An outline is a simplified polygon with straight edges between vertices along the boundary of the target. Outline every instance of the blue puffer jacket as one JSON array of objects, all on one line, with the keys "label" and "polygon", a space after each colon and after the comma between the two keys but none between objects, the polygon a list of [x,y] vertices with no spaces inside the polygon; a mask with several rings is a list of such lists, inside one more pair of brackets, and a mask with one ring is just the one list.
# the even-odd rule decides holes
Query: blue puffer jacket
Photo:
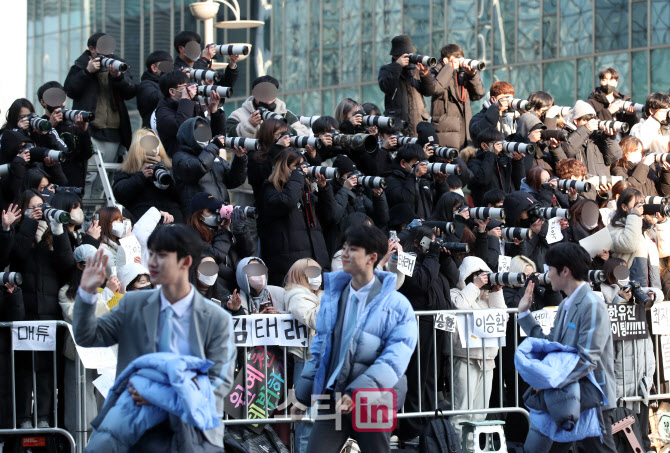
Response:
[{"label": "blue puffer jacket", "polygon": [[[351,343],[345,356],[343,367],[335,386],[335,391],[350,394],[357,388],[393,388],[404,375],[417,341],[417,325],[415,315],[411,305],[406,298],[395,290],[397,275],[387,272],[375,271],[375,276],[382,282],[382,290],[365,307],[357,320]],[[310,404],[311,394],[320,395],[324,394],[332,349],[332,336],[338,313],[338,305],[342,292],[351,281],[351,275],[341,271],[324,274],[324,291],[316,322],[316,335],[311,344],[310,351],[313,357],[304,367],[301,381],[296,389],[296,398],[304,404]]]},{"label": "blue puffer jacket", "polygon": [[[147,430],[166,420],[169,414],[177,415],[183,422],[204,431],[221,425],[216,409],[216,402],[207,371],[214,364],[210,360],[170,353],[154,353],[144,355],[132,361],[117,379],[109,394],[101,412],[92,424],[95,430],[85,451],[125,452],[137,442]],[[127,390],[129,383],[152,405],[137,406]]]},{"label": "blue puffer jacket", "polygon": [[530,411],[530,418],[534,428],[556,442],[571,442],[590,437],[601,437],[602,416],[601,406],[607,404],[607,399],[596,381],[592,372],[578,382],[574,382],[562,388],[556,387],[564,381],[578,363],[579,359],[577,349],[544,339],[529,337],[519,345],[515,354],[515,365],[521,377],[532,387],[543,391],[538,393],[531,389],[524,396],[526,404]]}]

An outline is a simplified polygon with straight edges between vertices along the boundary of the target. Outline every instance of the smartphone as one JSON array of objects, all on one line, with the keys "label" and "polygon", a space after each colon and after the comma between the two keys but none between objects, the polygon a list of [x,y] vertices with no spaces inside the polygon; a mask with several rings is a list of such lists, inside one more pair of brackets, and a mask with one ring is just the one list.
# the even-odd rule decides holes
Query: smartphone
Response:
[{"label": "smartphone", "polygon": [[394,241],[399,242],[399,240],[397,234],[395,230],[390,230],[389,235],[389,239],[393,240]]},{"label": "smartphone", "polygon": [[95,213],[92,218],[93,221],[99,221],[99,214],[97,213]]},{"label": "smartphone", "polygon": [[261,303],[259,306],[259,312],[261,312],[267,308],[272,307],[273,305],[271,301],[266,301],[268,302]]}]

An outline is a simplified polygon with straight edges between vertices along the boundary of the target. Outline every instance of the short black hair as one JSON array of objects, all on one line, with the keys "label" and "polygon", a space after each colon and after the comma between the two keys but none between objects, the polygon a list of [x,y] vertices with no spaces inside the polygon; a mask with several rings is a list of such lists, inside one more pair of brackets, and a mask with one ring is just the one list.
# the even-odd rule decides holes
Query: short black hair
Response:
[{"label": "short black hair", "polygon": [[649,109],[655,109],[653,110],[668,108],[670,107],[670,97],[667,93],[659,92],[654,92],[649,95],[646,100],[644,109],[648,116],[649,114]]},{"label": "short black hair", "polygon": [[536,110],[543,108],[548,108],[554,105],[554,99],[552,95],[544,91],[536,91],[529,95],[528,99],[533,105]]},{"label": "short black hair", "polygon": [[614,68],[610,67],[602,69],[599,73],[599,80],[600,80],[604,79],[607,74],[609,73],[612,79],[617,80],[617,82],[619,78],[619,74],[618,71]]},{"label": "short black hair", "polygon": [[492,143],[504,140],[504,136],[503,133],[494,128],[490,127],[484,129],[478,134],[477,139],[479,143]]},{"label": "short black hair", "polygon": [[335,118],[331,116],[321,116],[317,119],[316,119],[312,125],[312,130],[314,134],[325,133],[329,132],[333,129],[339,129],[339,124]]},{"label": "short black hair", "polygon": [[72,192],[57,192],[53,197],[50,204],[54,208],[69,212],[78,206],[81,207],[83,206],[81,198],[76,193]]},{"label": "short black hair", "polygon": [[403,160],[408,163],[414,159],[418,159],[418,161],[422,161],[427,159],[425,153],[423,149],[420,145],[414,144],[406,144],[399,148],[395,158],[395,162],[399,163]]},{"label": "short black hair", "polygon": [[147,244],[149,250],[156,252],[176,252],[178,260],[190,255],[196,268],[200,260],[203,248],[203,242],[196,230],[189,226],[184,224],[170,224],[158,226],[149,237]]},{"label": "short black hair", "polygon": [[441,50],[441,58],[445,58],[449,59],[451,56],[462,57],[464,56],[464,49],[460,45],[451,43],[453,44],[448,44],[444,46]]},{"label": "short black hair", "polygon": [[200,35],[192,31],[187,30],[179,32],[174,38],[173,45],[176,52],[179,53],[179,46],[185,47],[190,41],[195,41],[199,44],[201,44],[201,39]]},{"label": "short black hair", "polygon": [[548,266],[555,267],[559,274],[566,266],[577,281],[586,281],[591,262],[591,257],[585,249],[577,243],[566,242],[563,242],[552,245],[549,249],[545,257],[545,261]]},{"label": "short black hair", "polygon": [[166,73],[161,76],[159,82],[160,89],[165,98],[170,97],[169,89],[173,88],[177,88],[179,84],[186,83],[190,81],[189,77],[186,73],[179,71],[171,71],[173,72]]},{"label": "short black hair", "polygon": [[94,49],[97,45],[97,42],[100,38],[106,34],[106,33],[99,32],[90,36],[87,41],[87,47],[94,47]]},{"label": "short black hair", "polygon": [[502,189],[493,188],[487,191],[483,196],[482,201],[483,205],[487,206],[490,205],[495,206],[499,203],[503,202],[505,198],[506,194]]},{"label": "short black hair", "polygon": [[155,64],[166,61],[173,62],[172,56],[166,51],[159,50],[153,52],[147,56],[145,60],[145,64],[146,68],[150,71],[153,64]]},{"label": "short black hair", "polygon": [[258,77],[252,82],[251,87],[252,91],[253,89],[256,85],[257,85],[261,83],[266,82],[273,84],[278,90],[280,85],[278,80],[275,78],[269,75],[266,75]]},{"label": "short black hair", "polygon": [[57,81],[49,81],[39,87],[37,91],[37,95],[38,101],[43,99],[43,94],[44,96],[45,91],[51,88],[58,88],[63,89],[63,86]]},{"label": "short black hair", "polygon": [[367,255],[368,254],[377,253],[377,259],[374,264],[375,268],[379,262],[385,255],[388,250],[388,240],[385,234],[377,227],[361,224],[352,226],[346,230],[344,242],[351,246],[364,248]]},{"label": "short black hair", "polygon": [[362,105],[364,112],[365,110],[366,115],[381,115],[381,111],[379,107],[376,104],[372,103],[365,103]]}]

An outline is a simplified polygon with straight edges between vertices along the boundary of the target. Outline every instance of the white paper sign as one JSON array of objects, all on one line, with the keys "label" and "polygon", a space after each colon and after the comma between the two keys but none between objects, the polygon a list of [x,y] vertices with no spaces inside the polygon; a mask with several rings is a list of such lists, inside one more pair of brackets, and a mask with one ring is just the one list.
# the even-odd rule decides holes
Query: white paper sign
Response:
[{"label": "white paper sign", "polygon": [[561,230],[560,218],[556,217],[548,219],[548,228],[546,236],[546,240],[548,244],[552,244],[561,241],[563,237]]},{"label": "white paper sign", "polygon": [[131,235],[126,237],[119,239],[120,246],[117,251],[116,262],[117,267],[121,267],[127,264],[135,262],[135,258],[139,258],[141,261],[141,252],[142,254],[141,246],[138,240],[134,235]]},{"label": "white paper sign", "polygon": [[442,311],[436,315],[435,319],[435,323],[434,327],[437,329],[449,332],[456,332],[456,315],[451,314],[446,311]]},{"label": "white paper sign", "polygon": [[26,351],[54,351],[56,348],[56,333],[57,325],[56,321],[21,321],[12,323],[12,349]]},{"label": "white paper sign", "polygon": [[611,250],[613,246],[612,240],[608,228],[605,228],[587,237],[580,240],[579,244],[588,252],[592,259],[599,253],[601,253],[605,250]]},{"label": "white paper sign", "polygon": [[233,317],[234,330],[234,334],[236,346],[284,346],[307,347],[309,338],[309,329],[289,314],[281,314],[279,315],[249,315]]},{"label": "white paper sign", "polygon": [[[75,341],[75,346],[78,355],[83,364],[86,369],[100,369],[111,368],[115,369],[117,364],[117,347],[116,345],[109,347],[96,347],[88,348],[77,345]],[[74,336],[72,330],[72,326],[68,324],[68,328],[71,336],[74,342]]]},{"label": "white paper sign", "polygon": [[[541,328],[544,334],[548,335],[550,332],[555,320],[558,308],[559,307],[553,306],[548,307],[544,307],[543,309],[532,312],[531,313],[537,323]],[[520,336],[526,337],[527,335],[523,328],[520,331]]]},{"label": "white paper sign", "polygon": [[498,259],[498,267],[497,271],[498,273],[509,272],[510,270],[511,262],[512,258],[508,256],[504,256],[500,255]]},{"label": "white paper sign", "polygon": [[[456,319],[457,323],[457,328],[460,344],[464,348],[467,346],[471,348],[491,347],[506,346],[506,338],[504,334],[502,337],[488,338],[483,338],[478,336],[473,333],[474,323],[474,317],[471,315],[457,315]],[[466,321],[468,324],[468,336],[467,339],[465,333],[466,331]]]},{"label": "white paper sign", "polygon": [[670,336],[662,335],[661,338],[662,366],[663,365],[664,374],[666,381],[670,380]]},{"label": "white paper sign", "polygon": [[92,382],[94,386],[100,393],[105,399],[107,398],[109,391],[113,386],[115,381],[115,373],[103,373],[97,378]]},{"label": "white paper sign", "polygon": [[398,256],[397,268],[400,272],[409,277],[413,276],[413,272],[416,262],[416,255],[413,253],[406,253],[400,250]]},{"label": "white paper sign", "polygon": [[504,309],[484,309],[482,310],[478,310],[473,313],[473,325],[472,334],[481,338],[497,338],[505,336],[507,322],[508,316]]},{"label": "white paper sign", "polygon": [[651,309],[651,330],[653,335],[670,335],[670,302],[665,301],[663,302],[658,302],[653,305]]}]

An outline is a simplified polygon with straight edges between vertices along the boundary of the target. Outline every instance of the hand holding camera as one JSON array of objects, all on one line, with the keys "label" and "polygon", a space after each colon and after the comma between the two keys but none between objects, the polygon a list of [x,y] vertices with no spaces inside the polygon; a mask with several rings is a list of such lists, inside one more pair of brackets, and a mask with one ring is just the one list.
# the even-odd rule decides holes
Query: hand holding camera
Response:
[{"label": "hand holding camera", "polygon": [[409,54],[403,54],[396,60],[398,64],[400,64],[403,68],[407,66],[409,63]]},{"label": "hand holding camera", "polygon": [[212,60],[216,54],[216,47],[214,44],[213,44],[206,45],[201,54],[201,57],[206,59],[208,60]]},{"label": "hand holding camera", "polygon": [[585,124],[585,125],[589,132],[593,132],[599,129],[599,120],[595,118],[590,120]]},{"label": "hand holding camera", "polygon": [[262,120],[262,118],[259,111],[257,110],[252,113],[252,114],[249,119],[249,123],[254,127],[258,127],[260,124]]},{"label": "hand holding camera", "polygon": [[534,234],[539,235],[541,230],[544,223],[544,221],[542,218],[538,218],[536,221],[531,224],[530,228],[533,232]]},{"label": "hand holding camera", "polygon": [[153,171],[151,167],[153,165],[147,161],[142,167],[141,171],[143,175],[146,179],[151,179],[153,175]]},{"label": "hand holding camera", "polygon": [[354,126],[358,126],[362,125],[363,121],[363,115],[365,112],[360,113],[362,112],[359,111],[349,118],[349,122]]},{"label": "hand holding camera", "polygon": [[614,114],[618,112],[622,109],[624,101],[621,99],[617,99],[612,102],[607,108],[611,114]]},{"label": "hand holding camera", "polygon": [[56,108],[52,113],[49,119],[49,121],[53,127],[55,127],[60,123],[63,121],[63,113],[62,113],[60,108]]},{"label": "hand holding camera", "polygon": [[212,90],[210,93],[209,100],[209,109],[211,114],[215,113],[218,109],[218,108],[221,98],[217,91]]},{"label": "hand holding camera", "polygon": [[325,188],[326,186],[327,181],[325,175],[321,174],[322,173],[317,173],[315,176],[315,181],[318,187],[321,188]]},{"label": "hand holding camera", "polygon": [[110,75],[114,78],[119,78],[122,76],[122,72],[114,65],[110,63],[109,65],[108,63],[108,70]]},{"label": "hand holding camera", "polygon": [[397,140],[397,136],[395,135],[391,135],[383,142],[382,147],[387,150],[395,149],[396,148],[398,143]]},{"label": "hand holding camera", "polygon": [[630,287],[625,287],[620,289],[618,295],[627,302],[629,302],[632,297],[632,292]]},{"label": "hand holding camera", "polygon": [[90,58],[86,68],[86,70],[90,75],[99,71],[101,67],[100,61],[100,57],[95,57],[97,58]]},{"label": "hand holding camera", "polygon": [[497,100],[496,105],[501,113],[509,109],[510,104],[511,96],[502,96]]},{"label": "hand holding camera", "polygon": [[488,284],[488,274],[485,272],[483,272],[474,277],[473,282],[474,285],[481,289],[481,288],[487,284]]}]

